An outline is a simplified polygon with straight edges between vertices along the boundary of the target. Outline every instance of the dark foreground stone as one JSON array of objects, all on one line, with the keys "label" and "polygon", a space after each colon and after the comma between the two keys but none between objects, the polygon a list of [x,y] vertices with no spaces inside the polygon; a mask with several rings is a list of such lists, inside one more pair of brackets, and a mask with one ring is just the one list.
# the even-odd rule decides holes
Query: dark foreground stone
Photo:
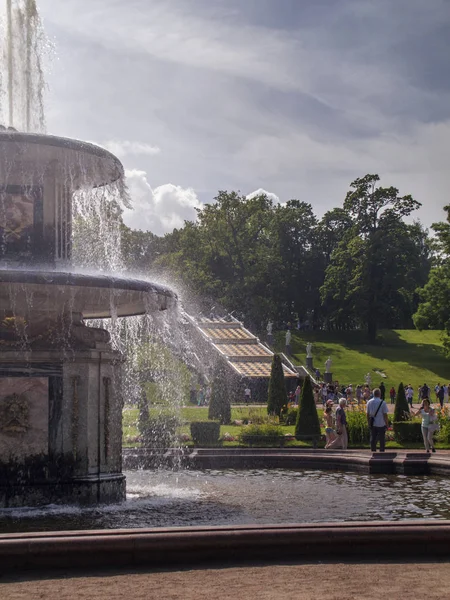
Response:
[{"label": "dark foreground stone", "polygon": [[0,535],[0,573],[6,573],[12,570],[40,568],[80,568],[88,569],[101,566],[169,566],[230,561],[241,563],[258,560],[278,561],[287,560],[324,560],[338,557],[353,558],[359,560],[383,558],[448,558],[450,554],[450,521],[424,521],[407,522],[335,523],[224,527],[207,527],[31,533]]}]

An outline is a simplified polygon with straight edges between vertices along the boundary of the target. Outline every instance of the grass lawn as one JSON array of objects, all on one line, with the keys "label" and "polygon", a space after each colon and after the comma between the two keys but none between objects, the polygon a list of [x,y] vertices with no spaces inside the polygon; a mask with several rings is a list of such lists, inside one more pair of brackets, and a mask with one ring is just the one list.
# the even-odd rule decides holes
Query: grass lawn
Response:
[{"label": "grass lawn", "polygon": [[[127,441],[127,439],[137,437],[139,433],[137,425],[139,412],[137,408],[126,408],[123,412],[123,431],[124,447],[137,445],[136,443]],[[181,408],[181,418],[185,423],[179,428],[179,433],[185,433],[190,434],[190,422],[195,421],[204,421],[208,420],[208,408],[204,407],[186,406]],[[256,415],[267,416],[266,406],[256,406],[254,407],[232,407],[232,421],[237,420],[250,419]],[[221,438],[226,432],[237,438],[244,428],[239,425],[221,425],[220,432]],[[409,443],[406,447],[394,441],[386,442],[386,448],[391,449],[423,449],[423,444],[419,443]],[[293,440],[285,443],[285,447],[308,447],[311,445],[302,441]],[[281,426],[284,433],[294,434],[295,426]],[[238,441],[233,442],[224,442],[222,447],[235,447],[239,445]],[[444,444],[436,443],[436,449],[450,449],[450,444]],[[362,445],[358,446],[351,446],[351,448],[363,448],[368,449],[370,445]],[[324,444],[319,443],[319,448]]]},{"label": "grass lawn", "polygon": [[[293,332],[292,341],[292,348],[295,364],[306,364],[306,343],[310,341],[313,345],[314,365],[323,373],[325,360],[330,356],[333,362],[333,377],[343,384],[353,384],[364,383],[364,375],[370,371],[373,385],[377,385],[383,380],[388,389],[393,385],[397,388],[400,382],[413,385],[415,390],[425,382],[432,388],[439,382],[450,382],[450,360],[444,356],[442,349],[441,331],[396,330],[381,330],[377,345],[368,345],[363,332]],[[277,337],[279,350],[283,349],[284,333],[280,332]],[[382,378],[376,371],[384,373],[387,378]]]}]

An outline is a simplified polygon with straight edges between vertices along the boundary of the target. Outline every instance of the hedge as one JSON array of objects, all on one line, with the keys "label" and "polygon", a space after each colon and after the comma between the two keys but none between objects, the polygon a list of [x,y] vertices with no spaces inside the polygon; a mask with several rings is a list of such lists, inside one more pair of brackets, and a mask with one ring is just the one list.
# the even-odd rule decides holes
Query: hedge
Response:
[{"label": "hedge", "polygon": [[246,426],[239,436],[239,441],[244,444],[266,446],[279,445],[284,438],[283,430],[279,426],[268,424],[256,425],[254,424]]},{"label": "hedge", "polygon": [[394,422],[393,426],[394,430],[394,436],[396,441],[400,443],[411,442],[419,442],[423,441],[422,433],[421,428],[421,422],[417,421],[403,421],[399,422]]},{"label": "hedge", "polygon": [[213,421],[204,421],[202,422],[191,422],[190,427],[191,435],[195,445],[202,446],[218,445],[220,434],[220,423]]},{"label": "hedge", "polygon": [[369,443],[370,439],[370,433],[366,413],[350,410],[346,412],[347,420],[347,426],[348,440],[350,445],[364,445]]},{"label": "hedge", "polygon": [[152,416],[145,420],[141,418],[139,425],[141,436],[144,446],[156,448],[170,448],[175,443],[177,428],[181,425],[181,421],[176,415],[163,413],[158,415]]}]

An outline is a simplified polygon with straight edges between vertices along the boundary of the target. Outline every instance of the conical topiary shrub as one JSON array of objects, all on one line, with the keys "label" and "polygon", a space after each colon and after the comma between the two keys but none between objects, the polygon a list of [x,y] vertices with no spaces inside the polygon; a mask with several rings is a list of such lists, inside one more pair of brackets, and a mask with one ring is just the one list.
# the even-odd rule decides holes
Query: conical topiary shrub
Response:
[{"label": "conical topiary shrub", "polygon": [[319,419],[314,399],[313,391],[310,377],[308,375],[305,379],[301,394],[299,407],[295,431],[295,435],[296,439],[301,440],[301,439],[312,440],[315,447],[321,434],[321,431]]},{"label": "conical topiary shrub", "polygon": [[274,354],[272,362],[271,373],[269,382],[267,411],[269,415],[275,415],[279,417],[283,407],[287,402],[287,395],[283,368],[280,355]]},{"label": "conical topiary shrub", "polygon": [[394,410],[394,422],[405,421],[410,420],[410,409],[406,398],[405,391],[403,383],[400,383],[397,394]]},{"label": "conical topiary shrub", "polygon": [[208,413],[208,418],[211,420],[218,420],[222,424],[229,424],[231,421],[231,409],[228,386],[225,371],[221,368],[216,374],[213,380],[211,391],[211,398]]}]

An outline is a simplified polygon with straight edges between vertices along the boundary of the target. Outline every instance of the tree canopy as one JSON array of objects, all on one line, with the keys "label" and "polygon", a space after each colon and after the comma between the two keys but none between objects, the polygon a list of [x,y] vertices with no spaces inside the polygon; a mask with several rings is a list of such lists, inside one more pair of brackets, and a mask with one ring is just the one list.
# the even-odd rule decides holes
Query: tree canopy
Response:
[{"label": "tree canopy", "polygon": [[[327,212],[320,218],[314,212],[312,203],[293,199],[284,204],[275,203],[263,193],[250,199],[236,192],[220,191],[212,203],[198,210],[198,218],[162,238],[124,228],[122,238],[122,248],[128,268],[154,272],[161,268],[197,298],[206,298],[232,312],[250,327],[261,330],[270,319],[280,324],[296,320],[315,328],[342,329],[365,329],[370,340],[374,342],[379,327],[404,328],[413,326],[413,314],[417,312],[420,298],[416,291],[427,283],[432,263],[433,248],[427,232],[419,222],[411,222],[411,216],[420,204],[409,195],[400,196],[396,187],[380,187],[378,175],[369,174],[352,182],[342,205]],[[426,317],[426,308],[420,308],[417,324],[441,322],[435,317]],[[440,232],[442,240],[450,240],[449,225]]]}]

